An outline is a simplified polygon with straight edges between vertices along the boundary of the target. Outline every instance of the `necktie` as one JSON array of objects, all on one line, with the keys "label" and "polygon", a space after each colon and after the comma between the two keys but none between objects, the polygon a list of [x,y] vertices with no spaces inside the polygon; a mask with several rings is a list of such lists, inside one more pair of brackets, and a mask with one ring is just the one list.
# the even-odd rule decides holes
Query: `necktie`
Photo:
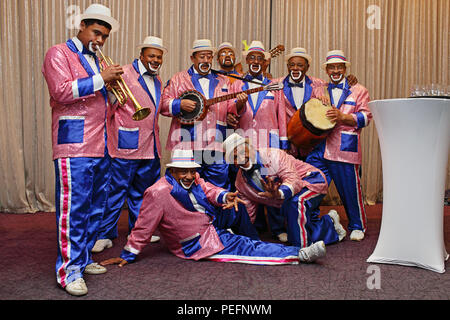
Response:
[{"label": "necktie", "polygon": [[245,77],[246,80],[250,80],[250,81],[254,80],[258,80],[262,82],[263,81],[263,77],[262,74],[257,75],[259,76],[254,77],[249,74],[248,73]]},{"label": "necktie", "polygon": [[92,57],[96,58],[96,54],[93,52],[89,50],[85,47],[83,46],[82,54],[85,55],[87,54],[92,56]]},{"label": "necktie", "polygon": [[147,75],[151,77],[155,77],[157,75],[155,73],[151,73],[147,71],[143,74],[146,75]]},{"label": "necktie", "polygon": [[329,87],[332,89],[338,88],[343,90],[344,86],[342,83],[335,85],[337,84],[331,83],[330,82]]},{"label": "necktie", "polygon": [[288,86],[291,87],[297,87],[302,88],[304,87],[303,82],[298,83],[294,83],[288,82]]}]

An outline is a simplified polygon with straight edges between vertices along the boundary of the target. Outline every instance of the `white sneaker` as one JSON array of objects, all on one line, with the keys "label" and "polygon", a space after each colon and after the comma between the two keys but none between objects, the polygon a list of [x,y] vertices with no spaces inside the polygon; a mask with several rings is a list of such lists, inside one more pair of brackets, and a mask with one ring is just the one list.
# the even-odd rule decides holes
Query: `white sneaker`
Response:
[{"label": "white sneaker", "polygon": [[353,230],[350,235],[350,239],[354,241],[359,241],[363,240],[365,235],[363,231],[361,230]]},{"label": "white sneaker", "polygon": [[151,243],[159,242],[160,241],[160,237],[158,236],[154,236],[154,234],[151,238],[151,242],[150,240]]},{"label": "white sneaker", "polygon": [[84,273],[92,275],[102,274],[107,272],[107,269],[99,264],[97,263],[90,263],[92,264],[88,264],[85,268]]},{"label": "white sneaker", "polygon": [[330,210],[328,214],[332,220],[334,224],[334,227],[336,231],[338,234],[339,241],[342,241],[345,237],[347,233],[346,231],[340,223],[340,218],[336,210]]},{"label": "white sneaker", "polygon": [[79,296],[84,295],[88,293],[88,289],[85,283],[83,278],[78,278],[78,279],[70,283],[65,286],[65,290],[70,294],[75,296]]},{"label": "white sneaker", "polygon": [[101,239],[97,240],[92,250],[90,250],[94,253],[98,253],[101,252],[106,248],[111,248],[113,245],[112,241],[109,239]]},{"label": "white sneaker", "polygon": [[281,233],[277,235],[277,237],[279,241],[284,243],[288,241],[288,237],[287,233]]},{"label": "white sneaker", "polygon": [[299,252],[299,258],[300,262],[304,262],[309,263],[314,261],[326,255],[326,250],[325,245],[323,241],[319,241],[305,248],[300,249]]}]

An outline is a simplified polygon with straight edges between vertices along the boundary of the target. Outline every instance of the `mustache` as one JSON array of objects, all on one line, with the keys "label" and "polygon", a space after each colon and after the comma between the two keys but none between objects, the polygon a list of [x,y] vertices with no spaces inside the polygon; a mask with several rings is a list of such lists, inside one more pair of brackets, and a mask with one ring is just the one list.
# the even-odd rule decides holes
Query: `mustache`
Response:
[{"label": "mustache", "polygon": [[250,70],[254,72],[254,73],[258,73],[260,72],[262,68],[261,65],[258,64],[257,67],[256,71],[254,68],[256,66],[253,64],[251,65],[250,66]]},{"label": "mustache", "polygon": [[[299,80],[302,76],[304,74],[300,71],[292,71],[290,72],[290,76],[295,82],[295,80]],[[300,74],[296,77],[294,76],[294,72],[295,73],[297,72]]]},{"label": "mustache", "polygon": [[212,65],[210,64],[212,63],[201,63],[198,65],[199,69],[201,69],[203,72],[203,68],[206,67],[208,72],[209,72],[209,69],[210,71]]}]

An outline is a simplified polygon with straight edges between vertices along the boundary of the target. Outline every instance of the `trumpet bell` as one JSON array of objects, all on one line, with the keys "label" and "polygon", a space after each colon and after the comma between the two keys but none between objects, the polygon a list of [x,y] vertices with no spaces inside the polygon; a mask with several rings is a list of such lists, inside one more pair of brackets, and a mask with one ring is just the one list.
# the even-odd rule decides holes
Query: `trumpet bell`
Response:
[{"label": "trumpet bell", "polygon": [[142,108],[138,110],[132,115],[133,120],[138,121],[145,119],[146,117],[150,115],[151,111],[150,108]]}]

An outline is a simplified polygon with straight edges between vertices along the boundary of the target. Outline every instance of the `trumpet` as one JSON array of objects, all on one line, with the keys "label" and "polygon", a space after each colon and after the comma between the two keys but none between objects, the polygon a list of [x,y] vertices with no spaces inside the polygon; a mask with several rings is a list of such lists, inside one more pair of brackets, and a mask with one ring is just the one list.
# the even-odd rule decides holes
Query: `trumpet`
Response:
[{"label": "trumpet", "polygon": [[[145,108],[141,106],[134,96],[126,83],[120,75],[120,79],[115,82],[118,87],[118,89],[111,87],[111,91],[116,98],[120,106],[122,106],[127,102],[128,98],[132,101],[136,112],[132,115],[133,120],[137,121],[145,119],[151,112],[150,108]],[[100,63],[101,71],[105,70],[103,64],[107,67],[115,64],[110,57],[104,55],[99,46],[97,45],[96,47],[101,57],[103,63]]]}]

